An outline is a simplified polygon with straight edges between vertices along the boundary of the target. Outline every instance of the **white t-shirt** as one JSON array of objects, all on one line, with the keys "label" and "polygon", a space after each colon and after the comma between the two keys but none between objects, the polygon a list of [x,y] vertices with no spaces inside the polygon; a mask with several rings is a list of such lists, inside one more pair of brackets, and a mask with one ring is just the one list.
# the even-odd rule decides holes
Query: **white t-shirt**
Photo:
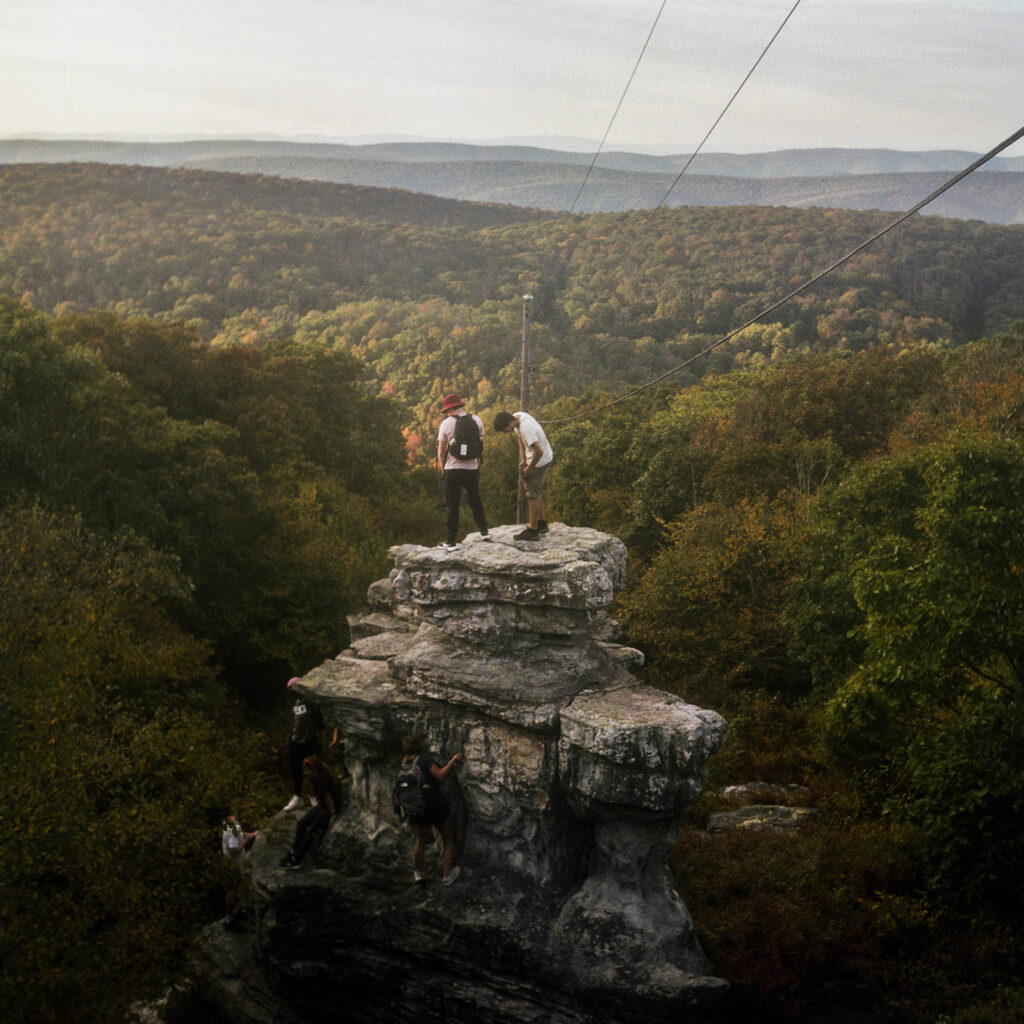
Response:
[{"label": "white t-shirt", "polygon": [[518,419],[518,424],[515,428],[515,431],[522,441],[527,450],[527,462],[533,458],[528,449],[536,442],[540,442],[542,453],[539,459],[535,464],[535,468],[540,468],[549,464],[553,459],[553,450],[539,422],[527,412],[518,412],[514,414]]},{"label": "white t-shirt", "polygon": [[227,858],[232,861],[240,861],[244,853],[244,836],[240,826],[236,824],[226,824],[222,836],[222,851]]}]

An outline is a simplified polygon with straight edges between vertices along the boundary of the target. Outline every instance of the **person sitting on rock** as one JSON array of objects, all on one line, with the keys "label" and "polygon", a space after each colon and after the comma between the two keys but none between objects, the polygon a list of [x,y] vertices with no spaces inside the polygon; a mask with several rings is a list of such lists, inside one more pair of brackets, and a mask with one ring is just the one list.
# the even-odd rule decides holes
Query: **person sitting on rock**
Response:
[{"label": "person sitting on rock", "polygon": [[528,413],[500,411],[495,417],[494,428],[496,432],[503,433],[514,431],[518,440],[520,455],[519,468],[528,502],[529,522],[528,527],[513,537],[517,541],[538,541],[541,535],[548,532],[548,524],[545,518],[544,495],[546,470],[553,460],[553,450],[540,423]]},{"label": "person sitting on rock", "polygon": [[436,827],[442,838],[442,880],[445,885],[453,884],[460,872],[460,867],[454,866],[455,848],[454,822],[449,805],[442,792],[439,784],[463,757],[462,753],[456,753],[442,768],[423,748],[417,736],[403,736],[401,769],[395,787],[397,804],[413,825],[416,837],[413,855],[414,879],[417,883],[426,881],[425,864],[426,847],[433,838],[432,829]]},{"label": "person sitting on rock", "polygon": [[[303,763],[305,758],[320,753],[320,735],[324,725],[322,713],[312,700],[295,690],[292,712],[293,718],[289,743],[289,766],[293,788],[293,795],[285,807],[285,811],[295,810],[303,806],[302,790],[304,774]],[[294,677],[287,682],[287,688],[291,692],[295,686],[301,682],[300,677]]]},{"label": "person sitting on rock", "polygon": [[313,805],[298,822],[292,849],[279,863],[280,867],[291,870],[300,869],[303,859],[312,847],[315,841],[326,833],[332,819],[341,807],[341,792],[336,780],[328,768],[317,756],[313,755],[303,760],[303,773],[309,779]]}]

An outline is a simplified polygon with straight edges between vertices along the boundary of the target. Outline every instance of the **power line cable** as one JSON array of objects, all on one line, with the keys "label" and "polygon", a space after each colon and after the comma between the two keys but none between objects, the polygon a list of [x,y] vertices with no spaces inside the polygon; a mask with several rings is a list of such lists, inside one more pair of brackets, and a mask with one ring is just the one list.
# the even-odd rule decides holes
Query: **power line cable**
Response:
[{"label": "power line cable", "polygon": [[570,213],[574,212],[576,205],[580,198],[609,134],[646,51],[662,13],[668,0],[663,0],[645,41],[635,65],[631,73],[593,158],[570,208]]},{"label": "power line cable", "polygon": [[660,209],[701,150],[708,139],[720,122],[784,28],[799,5],[801,0],[796,1],[763,50],[698,146],[691,155],[682,169],[672,183],[656,209]]},{"label": "power line cable", "polygon": [[802,284],[743,324],[700,352],[648,382],[615,399],[586,412],[563,419],[542,421],[545,425],[562,424],[584,419],[628,400],[710,353],[790,300],[808,289],[861,252],[878,239],[894,229],[959,182],[1007,148],[1024,137],[1024,126],[945,183],[910,209],[814,277]]}]

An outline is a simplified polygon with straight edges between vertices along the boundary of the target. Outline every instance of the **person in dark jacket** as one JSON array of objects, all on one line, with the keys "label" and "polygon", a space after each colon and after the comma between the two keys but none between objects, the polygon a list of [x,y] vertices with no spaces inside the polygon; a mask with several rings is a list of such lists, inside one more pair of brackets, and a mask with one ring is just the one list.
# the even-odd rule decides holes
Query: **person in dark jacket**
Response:
[{"label": "person in dark jacket", "polygon": [[316,755],[305,758],[302,766],[303,774],[309,779],[313,805],[298,822],[291,851],[279,862],[279,866],[291,870],[299,869],[304,858],[318,838],[325,834],[333,817],[341,808],[341,793],[339,785],[330,771]]},{"label": "person in dark jacket", "polygon": [[302,791],[304,774],[303,763],[306,758],[320,753],[320,734],[324,727],[323,717],[319,709],[313,701],[293,688],[302,681],[297,677],[293,677],[287,684],[288,690],[293,693],[293,717],[289,745],[289,766],[293,787],[293,795],[283,810],[290,811],[303,807]]},{"label": "person in dark jacket", "polygon": [[423,790],[425,805],[421,812],[409,816],[416,835],[413,857],[415,882],[425,882],[427,877],[424,869],[426,847],[433,839],[432,829],[436,827],[442,838],[442,880],[445,885],[453,884],[460,872],[460,867],[454,866],[455,846],[454,822],[449,805],[439,785],[450,773],[463,756],[461,752],[456,754],[442,767],[423,748],[418,738],[412,735],[403,737],[402,744],[403,755],[402,770],[412,769],[417,764],[423,781]]}]

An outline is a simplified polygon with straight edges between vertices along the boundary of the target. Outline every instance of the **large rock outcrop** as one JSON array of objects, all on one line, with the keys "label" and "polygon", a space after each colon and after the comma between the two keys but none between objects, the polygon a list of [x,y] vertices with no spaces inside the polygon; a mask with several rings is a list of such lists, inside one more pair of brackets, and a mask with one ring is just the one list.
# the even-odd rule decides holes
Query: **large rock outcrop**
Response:
[{"label": "large rock outcrop", "polygon": [[[301,688],[344,733],[348,798],[317,853],[316,864],[293,874],[276,868],[297,815],[279,815],[249,857],[258,923],[243,940],[209,931],[198,956],[207,987],[241,1020],[275,1019],[268,991],[279,1001],[280,1019],[301,1021],[540,1022],[583,1024],[696,1020],[725,986],[709,974],[688,913],[672,884],[665,865],[680,818],[699,792],[708,759],[720,743],[725,724],[717,715],[639,684],[630,670],[643,662],[639,652],[617,644],[617,628],[604,609],[624,582],[625,548],[612,536],[555,524],[539,543],[515,543],[513,526],[493,529],[491,544],[473,534],[456,553],[410,545],[392,548],[393,571],[368,589],[368,610],[351,618],[352,647],[302,678]],[[403,734],[416,733],[440,759],[462,750],[465,759],[445,789],[456,815],[461,876],[453,886],[412,883],[412,830],[394,814],[392,791]]]}]

